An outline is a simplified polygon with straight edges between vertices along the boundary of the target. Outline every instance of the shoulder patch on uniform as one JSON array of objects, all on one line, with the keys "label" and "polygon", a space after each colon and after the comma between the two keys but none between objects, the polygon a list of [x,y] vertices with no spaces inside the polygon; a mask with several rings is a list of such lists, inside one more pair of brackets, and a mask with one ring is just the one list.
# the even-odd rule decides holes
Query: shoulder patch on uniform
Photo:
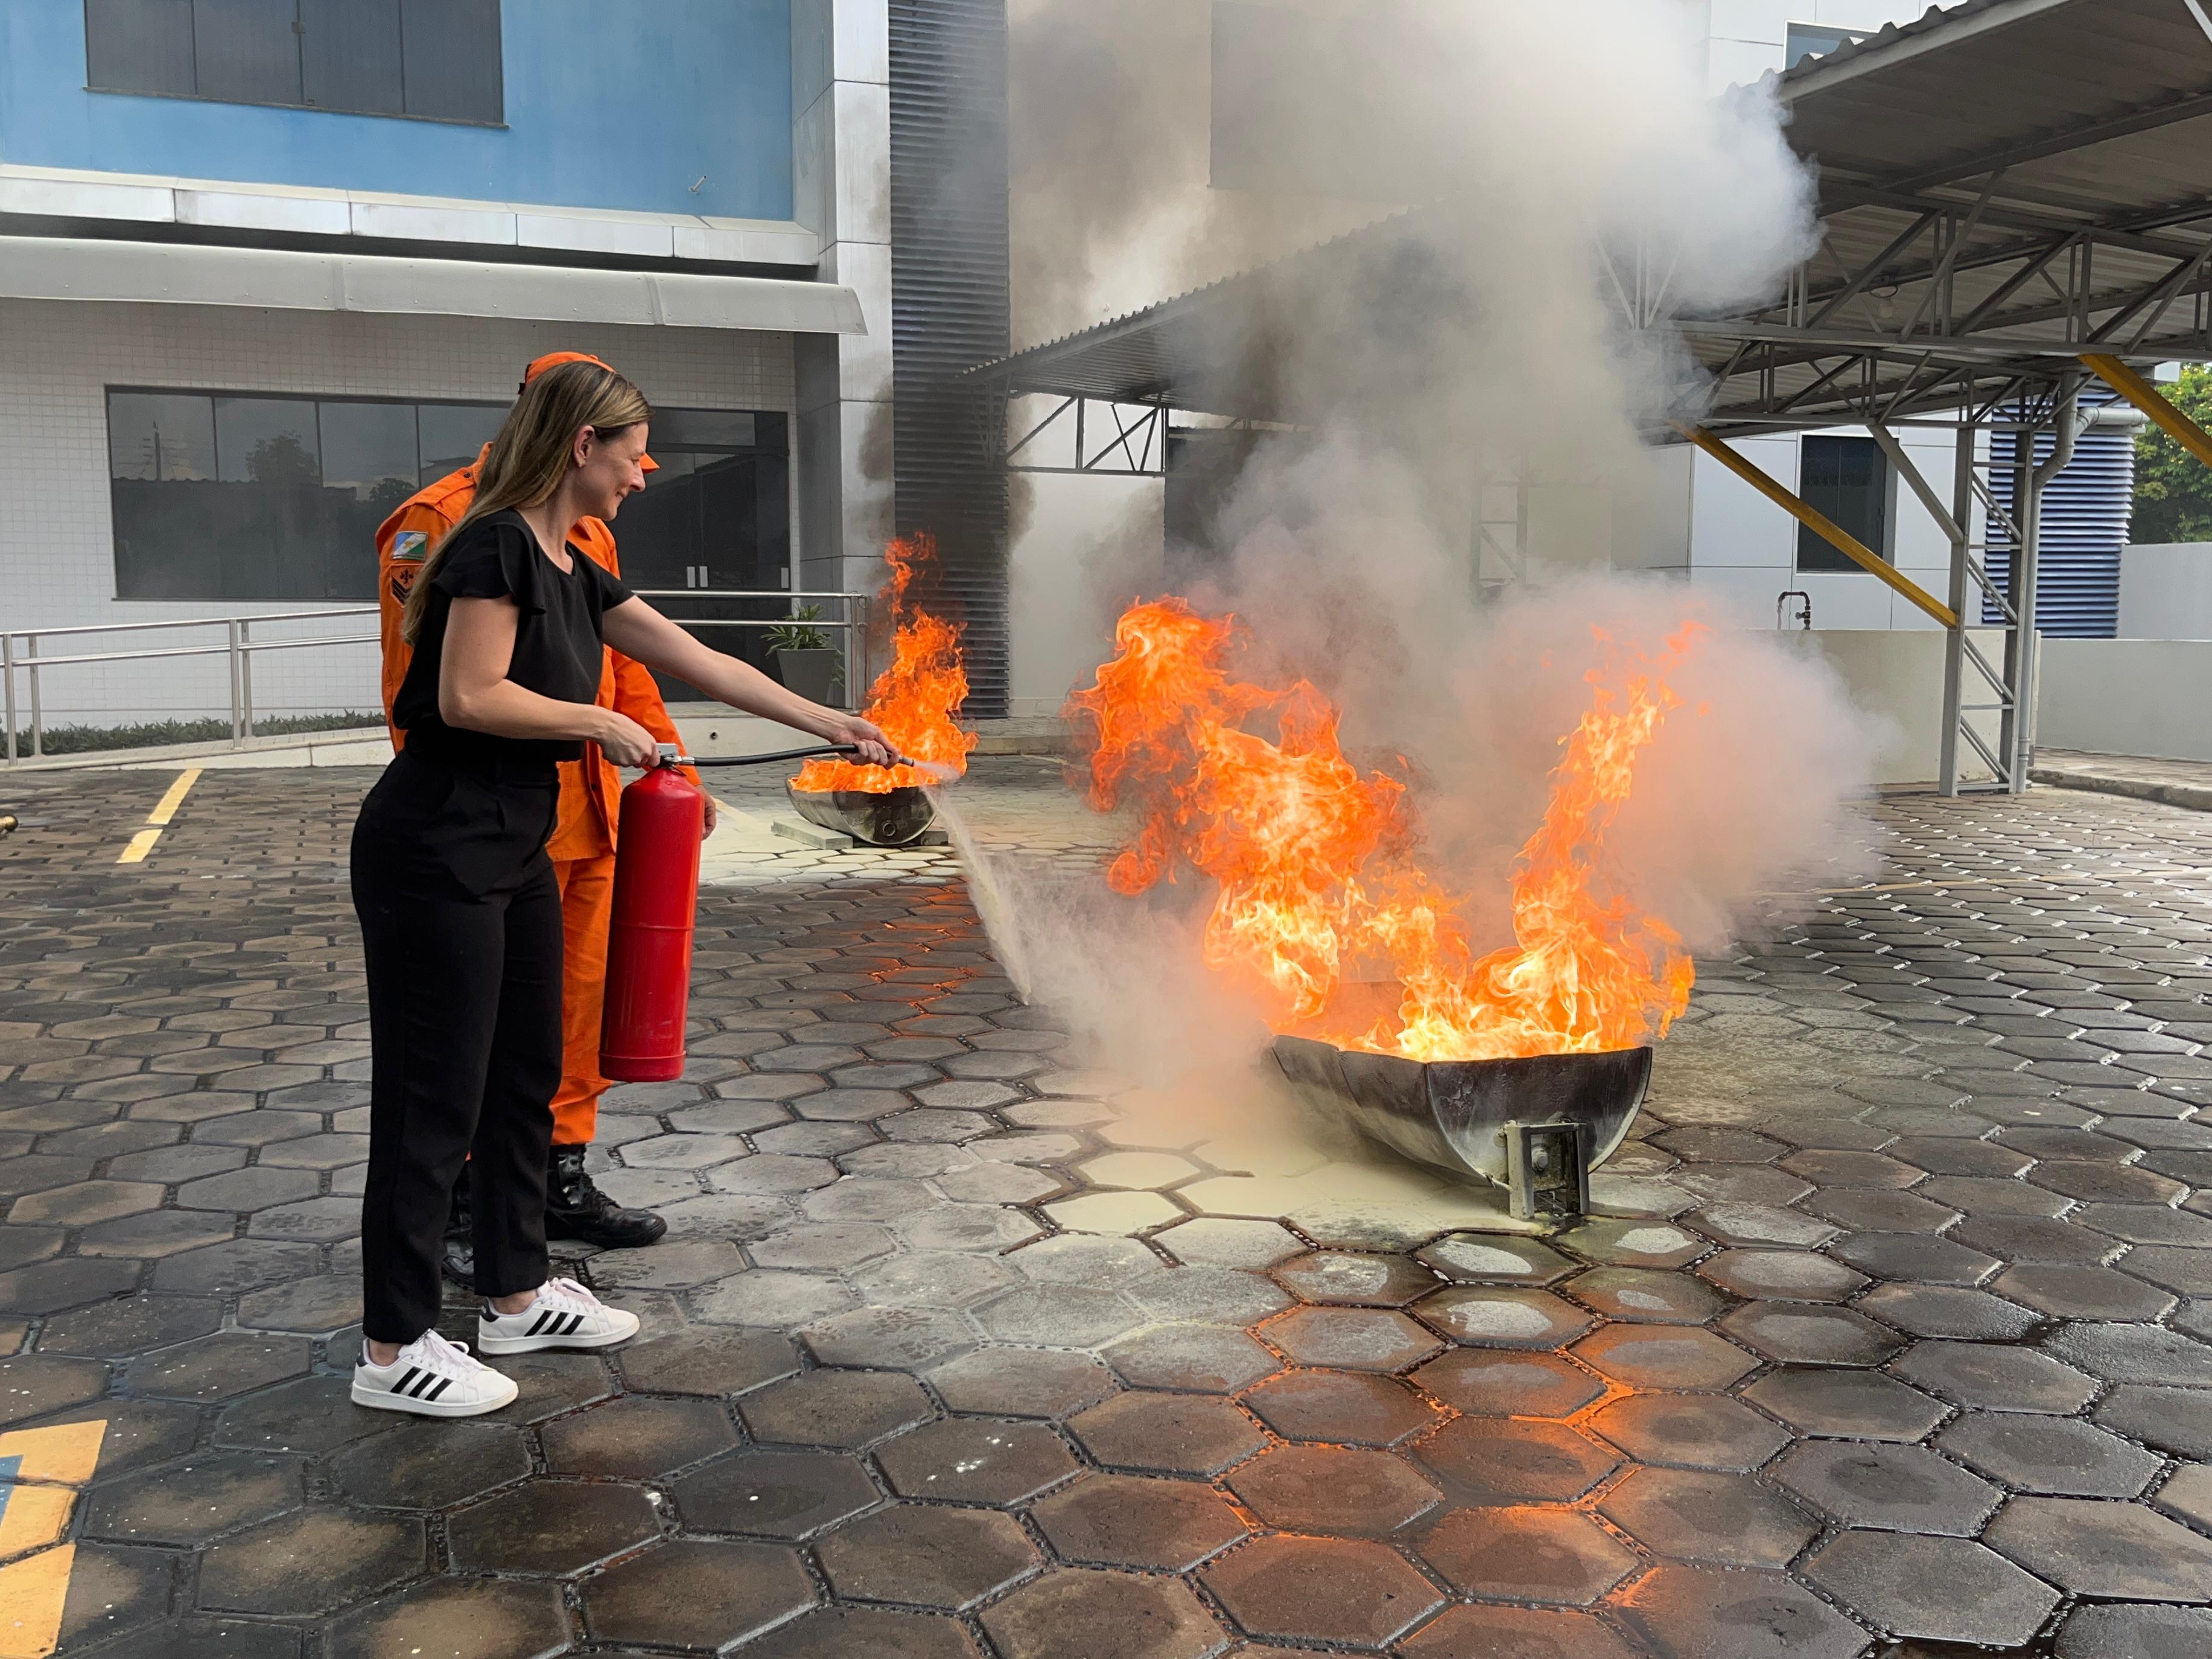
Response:
[{"label": "shoulder patch on uniform", "polygon": [[428,532],[418,531],[400,532],[395,540],[392,556],[395,560],[421,561],[428,556]]}]

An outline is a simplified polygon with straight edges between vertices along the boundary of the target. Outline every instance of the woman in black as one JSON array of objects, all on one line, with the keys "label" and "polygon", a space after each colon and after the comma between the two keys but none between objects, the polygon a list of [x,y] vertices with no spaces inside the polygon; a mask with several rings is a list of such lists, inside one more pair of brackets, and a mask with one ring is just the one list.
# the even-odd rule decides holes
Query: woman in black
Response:
[{"label": "woman in black", "polygon": [[617,764],[650,765],[657,745],[641,726],[595,702],[605,644],[743,708],[890,762],[883,735],[867,721],[813,704],[684,634],[567,540],[580,517],[613,518],[623,498],[641,488],[650,408],[634,386],[599,363],[577,361],[547,371],[526,387],[489,449],[472,508],[428,559],[410,595],[404,627],[415,654],[393,708],[408,743],[365,800],[352,840],[352,884],[366,945],[373,1055],[370,1159],[363,1205],[365,1341],[351,1389],[356,1404],[434,1416],[470,1416],[508,1404],[516,1386],[433,1329],[441,1304],[439,1255],[451,1194],[466,1162],[473,1196],[480,1353],[610,1346],[635,1334],[639,1322],[569,1279],[549,1279],[544,1218],[551,1099],[561,1074],[562,919],[555,875],[544,849],[558,803],[556,767],[595,741]]}]

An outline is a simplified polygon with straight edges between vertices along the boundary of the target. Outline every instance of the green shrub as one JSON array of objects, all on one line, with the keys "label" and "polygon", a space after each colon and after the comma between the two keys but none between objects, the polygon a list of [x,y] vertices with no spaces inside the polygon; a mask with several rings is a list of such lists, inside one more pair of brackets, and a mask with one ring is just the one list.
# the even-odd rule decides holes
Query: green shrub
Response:
[{"label": "green shrub", "polygon": [[[226,717],[195,720],[174,720],[110,726],[76,724],[46,728],[42,750],[47,757],[228,739],[232,734],[231,722]],[[252,734],[262,736],[383,727],[382,714],[349,710],[343,713],[257,718]],[[27,726],[17,733],[18,755],[31,753],[32,731]]]}]

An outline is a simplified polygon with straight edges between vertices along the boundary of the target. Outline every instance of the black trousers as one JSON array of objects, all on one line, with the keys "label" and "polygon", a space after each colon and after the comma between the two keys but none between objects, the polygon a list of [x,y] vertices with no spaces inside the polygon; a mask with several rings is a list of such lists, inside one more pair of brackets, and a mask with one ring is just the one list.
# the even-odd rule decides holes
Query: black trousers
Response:
[{"label": "black trousers", "polygon": [[465,1168],[471,1183],[477,1290],[488,1298],[534,1289],[548,1277],[544,1216],[552,1099],[562,1074],[562,922],[559,891],[545,848],[558,796],[552,768],[520,768],[506,777],[446,768],[408,750],[398,757],[363,804],[351,844],[352,891],[366,945],[373,1068],[369,1161],[362,1212],[366,1336],[404,1345],[434,1324],[443,1302],[439,1262],[453,1191]]}]

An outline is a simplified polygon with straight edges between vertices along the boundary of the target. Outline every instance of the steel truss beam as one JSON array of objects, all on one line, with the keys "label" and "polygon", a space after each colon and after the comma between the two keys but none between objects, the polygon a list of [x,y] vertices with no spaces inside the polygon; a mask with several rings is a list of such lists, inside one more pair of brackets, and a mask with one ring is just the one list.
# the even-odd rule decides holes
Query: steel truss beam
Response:
[{"label": "steel truss beam", "polygon": [[[1005,417],[1009,404],[993,399],[998,412],[996,462],[1004,471],[1023,473],[1164,478],[1166,475],[1166,447],[1170,409],[1164,403],[1143,404],[1072,395],[1064,398],[1017,439]],[[1063,465],[1040,458],[1056,449],[1064,459]]]}]

